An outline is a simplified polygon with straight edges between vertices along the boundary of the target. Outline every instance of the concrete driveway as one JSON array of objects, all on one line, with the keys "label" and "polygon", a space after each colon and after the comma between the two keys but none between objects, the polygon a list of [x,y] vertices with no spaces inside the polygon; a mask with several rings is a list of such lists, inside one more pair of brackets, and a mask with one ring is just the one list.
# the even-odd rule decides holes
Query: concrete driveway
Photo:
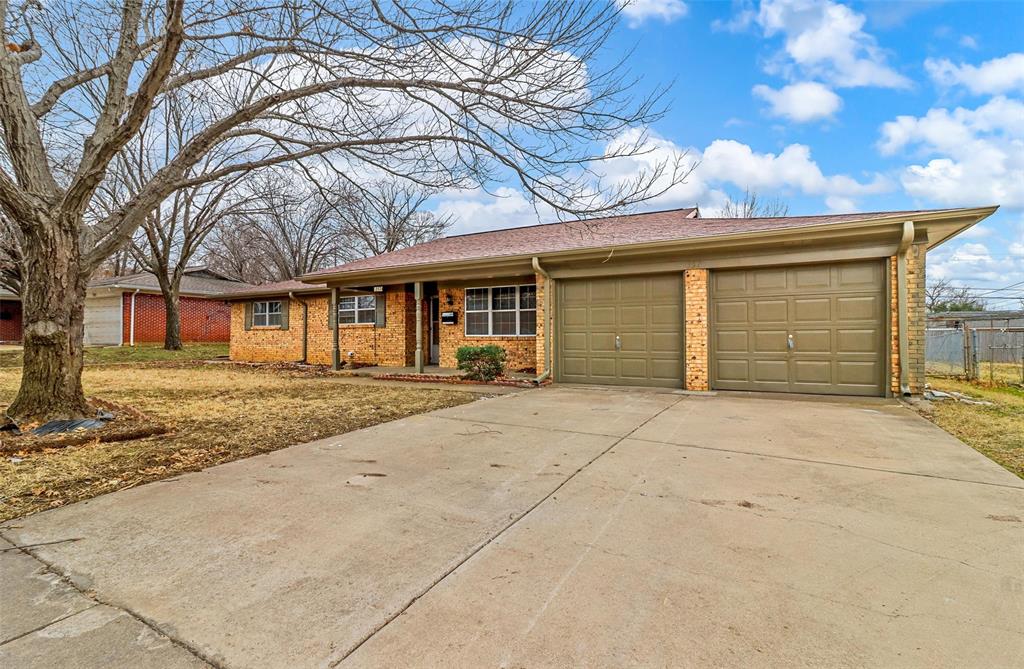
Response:
[{"label": "concrete driveway", "polygon": [[1024,483],[903,407],[885,402],[810,401],[555,387],[480,401],[221,466],[7,523],[0,532],[12,545],[33,547],[0,551],[0,666],[131,667],[648,666],[847,666],[906,667],[1021,666],[1024,646]]}]

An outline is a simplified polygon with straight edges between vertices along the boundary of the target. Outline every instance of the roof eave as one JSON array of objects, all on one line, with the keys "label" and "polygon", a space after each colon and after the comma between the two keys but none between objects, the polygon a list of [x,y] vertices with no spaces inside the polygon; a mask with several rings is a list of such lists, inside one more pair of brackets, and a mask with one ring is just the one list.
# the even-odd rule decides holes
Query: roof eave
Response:
[{"label": "roof eave", "polygon": [[536,257],[546,260],[583,260],[612,252],[640,253],[650,250],[668,252],[675,249],[690,250],[701,247],[714,248],[757,241],[766,244],[781,243],[794,238],[805,239],[816,236],[831,236],[841,233],[854,233],[861,231],[870,234],[886,227],[894,227],[894,232],[902,230],[902,224],[908,220],[920,223],[964,221],[950,232],[933,241],[929,239],[929,248],[939,245],[994,213],[999,206],[942,210],[909,217],[905,214],[850,221],[843,223],[829,223],[764,231],[752,231],[704,237],[574,249],[430,263],[419,263],[399,266],[323,274],[314,274],[298,277],[298,281],[322,283],[387,283],[386,279],[398,279],[403,276],[431,271],[437,272],[488,268],[515,267]]}]

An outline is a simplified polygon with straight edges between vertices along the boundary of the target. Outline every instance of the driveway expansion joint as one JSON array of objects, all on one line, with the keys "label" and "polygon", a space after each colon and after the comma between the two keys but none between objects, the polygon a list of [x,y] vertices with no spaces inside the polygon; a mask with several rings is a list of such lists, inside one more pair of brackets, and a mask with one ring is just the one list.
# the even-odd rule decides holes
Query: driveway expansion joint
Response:
[{"label": "driveway expansion joint", "polygon": [[735,449],[670,442],[637,437],[632,437],[631,440],[641,442],[675,447],[710,451],[790,461],[794,462],[847,468],[906,476],[910,476],[942,480],[958,483],[989,486],[1024,492],[1024,484],[1018,485],[964,479],[934,474],[890,469],[845,463],[758,452]]},{"label": "driveway expansion joint", "polygon": [[[555,487],[520,514],[514,517],[491,536],[485,540],[442,574],[424,589],[413,597],[403,606],[362,638],[337,660],[330,663],[330,667],[337,667],[396,619],[403,615],[409,608],[492,543],[498,539],[541,505],[555,495],[578,475],[654,419],[683,401],[686,397],[679,397],[677,400],[659,409],[642,421],[623,436],[582,433],[565,430],[559,431],[592,436],[604,436],[616,440],[559,482]],[[490,421],[462,421],[466,422],[487,423]],[[510,427],[525,427],[509,424]],[[432,416],[438,418],[449,418],[441,416]],[[449,420],[462,420],[454,417]],[[498,426],[502,423],[490,423]]]},{"label": "driveway expansion joint", "polygon": [[[33,559],[44,567],[46,571],[58,577],[60,581],[78,593],[95,603],[90,606],[49,622],[35,629],[8,640],[0,642],[0,647],[16,640],[37,632],[101,605],[109,607],[123,612],[150,629],[158,636],[164,638],[215,669],[226,669],[223,665],[207,656],[184,641],[168,633],[157,623],[150,620],[125,606],[106,600],[93,591],[86,590],[80,587],[67,575],[63,573],[53,565],[37,555],[27,546],[18,546],[0,530],[0,537],[13,548]],[[61,542],[47,542],[42,544],[33,544],[30,546],[43,546]]]}]

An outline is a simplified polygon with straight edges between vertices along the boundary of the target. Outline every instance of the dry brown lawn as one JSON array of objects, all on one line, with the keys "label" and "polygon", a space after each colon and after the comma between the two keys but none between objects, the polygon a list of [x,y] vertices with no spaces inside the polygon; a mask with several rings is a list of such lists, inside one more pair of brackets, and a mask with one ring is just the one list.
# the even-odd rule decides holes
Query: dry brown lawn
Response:
[{"label": "dry brown lawn", "polygon": [[1024,390],[1014,385],[990,385],[946,378],[929,378],[930,387],[938,390],[959,392],[992,402],[993,406],[973,405],[950,401],[937,401],[929,418],[945,430],[1020,477],[1024,478]]},{"label": "dry brown lawn", "polygon": [[[87,367],[83,379],[87,394],[135,407],[172,428],[171,434],[123,442],[99,443],[5,457],[0,460],[0,521],[179,474],[439,408],[462,404],[474,400],[473,393],[412,387],[346,384],[341,380],[277,371],[253,370],[222,365],[184,364],[161,366],[151,364],[143,366]],[[9,404],[17,391],[21,368],[0,369],[0,405]]]}]

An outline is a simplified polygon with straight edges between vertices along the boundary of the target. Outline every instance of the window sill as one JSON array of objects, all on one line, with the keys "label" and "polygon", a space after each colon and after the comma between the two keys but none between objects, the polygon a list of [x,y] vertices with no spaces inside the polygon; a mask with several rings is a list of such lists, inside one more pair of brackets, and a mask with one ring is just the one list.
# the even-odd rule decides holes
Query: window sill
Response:
[{"label": "window sill", "polygon": [[464,334],[464,338],[479,339],[508,340],[514,340],[536,338],[537,334],[511,335],[482,335]]},{"label": "window sill", "polygon": [[249,328],[253,331],[267,331],[284,330],[283,326],[258,326],[254,325]]},{"label": "window sill", "polygon": [[375,323],[341,323],[338,325],[339,329],[354,328],[371,328],[375,327]]}]

